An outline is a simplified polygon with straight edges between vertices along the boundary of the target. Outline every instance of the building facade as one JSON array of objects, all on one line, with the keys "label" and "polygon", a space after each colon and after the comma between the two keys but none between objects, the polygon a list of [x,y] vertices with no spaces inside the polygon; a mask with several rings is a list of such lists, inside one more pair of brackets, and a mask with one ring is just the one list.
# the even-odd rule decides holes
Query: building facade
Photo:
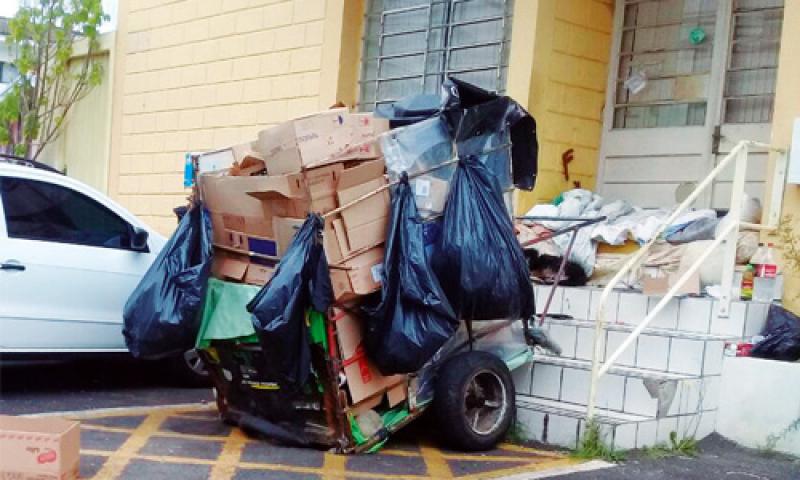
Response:
[{"label": "building facade", "polygon": [[[789,0],[163,0],[120,0],[118,27],[111,66],[111,141],[107,175],[107,192],[165,234],[176,225],[171,209],[185,200],[182,176],[185,153],[222,147],[255,138],[257,131],[292,117],[325,109],[338,102],[364,110],[411,93],[435,93],[443,77],[453,75],[509,95],[528,108],[537,120],[540,143],[540,173],[535,191],[518,193],[517,207],[520,211],[578,185],[646,207],[673,205],[685,189],[700,181],[739,139],[752,139],[788,148],[794,118],[800,115],[800,93],[794,84],[800,72],[800,44],[795,26],[800,26],[800,2]],[[768,203],[775,154],[756,151],[747,178],[747,193]],[[731,177],[722,177],[700,203],[704,206],[727,208]],[[800,212],[800,187],[788,185],[783,196],[784,213]],[[788,280],[786,291],[797,291],[800,284],[796,277]]]}]

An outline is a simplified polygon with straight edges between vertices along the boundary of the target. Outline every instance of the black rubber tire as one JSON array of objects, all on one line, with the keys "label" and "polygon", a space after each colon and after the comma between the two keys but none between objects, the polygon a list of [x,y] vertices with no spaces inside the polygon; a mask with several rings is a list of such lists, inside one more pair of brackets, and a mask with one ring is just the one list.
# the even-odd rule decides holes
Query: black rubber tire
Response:
[{"label": "black rubber tire", "polygon": [[183,387],[192,388],[210,387],[212,384],[209,374],[202,368],[203,372],[198,371],[198,362],[202,363],[202,360],[194,353],[191,360],[195,365],[193,368],[190,364],[190,360],[187,360],[186,355],[192,351],[165,360],[169,370],[171,379],[178,385]]},{"label": "black rubber tire", "polygon": [[[515,390],[513,380],[506,364],[496,356],[487,352],[473,351],[459,354],[450,359],[439,368],[433,403],[433,416],[439,427],[439,433],[444,443],[452,448],[464,451],[483,451],[492,449],[505,437],[515,418]],[[494,390],[493,385],[497,384],[498,394],[492,395],[491,404],[501,403],[497,409],[487,406],[475,407],[475,395],[467,391],[475,392],[473,380],[479,385],[488,381],[490,389],[480,389],[479,397],[486,391]],[[477,422],[480,414],[475,411],[481,408],[494,413],[484,419],[489,423],[483,423],[483,428],[474,427],[470,415]]]}]

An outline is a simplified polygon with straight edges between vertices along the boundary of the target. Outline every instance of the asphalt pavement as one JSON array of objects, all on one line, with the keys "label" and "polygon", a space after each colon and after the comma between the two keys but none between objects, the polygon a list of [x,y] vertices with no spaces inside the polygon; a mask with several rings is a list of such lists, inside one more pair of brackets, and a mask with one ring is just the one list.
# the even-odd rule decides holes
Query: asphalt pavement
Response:
[{"label": "asphalt pavement", "polygon": [[699,442],[697,457],[674,456],[657,459],[642,452],[629,452],[624,463],[614,468],[556,476],[552,480],[726,480],[800,480],[800,459],[740,447],[715,433]]},{"label": "asphalt pavement", "polygon": [[140,406],[153,406],[207,402],[213,401],[213,396],[210,388],[184,388],[166,374],[163,365],[159,363],[135,361],[125,356],[67,361],[37,362],[0,362],[0,414],[28,414],[48,412],[85,410]]}]

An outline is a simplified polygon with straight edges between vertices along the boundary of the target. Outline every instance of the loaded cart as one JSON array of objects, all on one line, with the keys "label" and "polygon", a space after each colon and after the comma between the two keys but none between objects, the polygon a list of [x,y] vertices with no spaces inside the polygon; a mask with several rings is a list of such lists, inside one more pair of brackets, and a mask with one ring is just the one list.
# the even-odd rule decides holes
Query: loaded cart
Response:
[{"label": "loaded cart", "polygon": [[149,358],[194,346],[209,371],[221,417],[226,422],[281,443],[326,448],[343,453],[374,451],[394,432],[432,408],[443,439],[457,449],[488,450],[504,437],[513,421],[515,393],[510,371],[532,360],[528,320],[534,317],[534,299],[524,254],[513,232],[511,190],[534,187],[537,149],[534,120],[517,103],[452,78],[445,83],[439,107],[426,112],[403,107],[421,102],[399,102],[383,112],[384,118],[336,109],[292,121],[261,132],[257,141],[199,156],[193,160],[198,185],[193,206],[125,309],[125,335],[131,350]]}]

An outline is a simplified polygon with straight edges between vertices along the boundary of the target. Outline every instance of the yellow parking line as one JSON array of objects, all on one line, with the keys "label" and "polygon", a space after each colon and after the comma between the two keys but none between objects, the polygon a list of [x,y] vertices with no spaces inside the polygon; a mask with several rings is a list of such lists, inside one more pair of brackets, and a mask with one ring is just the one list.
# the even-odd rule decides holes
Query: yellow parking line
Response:
[{"label": "yellow parking line", "polygon": [[552,468],[581,463],[580,460],[569,458],[563,458],[558,460],[553,460],[537,463],[529,463],[525,465],[518,466],[505,469],[501,469],[485,472],[459,477],[460,480],[483,480],[490,479],[523,473],[530,473]]},{"label": "yellow parking line", "polygon": [[233,429],[226,440],[221,453],[218,458],[210,474],[210,480],[227,480],[233,478],[237,469],[237,465],[240,461],[242,452],[247,439],[245,435],[238,429]]},{"label": "yellow parking line", "polygon": [[428,472],[432,479],[442,479],[453,478],[453,474],[447,462],[442,453],[439,449],[431,447],[427,445],[420,445],[420,449],[421,455],[427,467]]},{"label": "yellow parking line", "polygon": [[108,459],[103,466],[98,472],[94,478],[97,480],[112,480],[118,477],[129,462],[132,455],[136,453],[142,448],[153,433],[157,432],[161,424],[168,416],[168,412],[154,412],[147,416],[139,426],[132,432],[127,440]]},{"label": "yellow parking line", "polygon": [[133,433],[134,429],[123,428],[119,427],[112,427],[106,426],[81,423],[81,429],[87,430],[107,432],[118,433],[124,433],[128,434]]},{"label": "yellow parking line", "polygon": [[346,474],[346,464],[347,458],[343,455],[326,452],[324,455],[324,459],[322,469],[324,480],[341,479],[345,478]]}]

